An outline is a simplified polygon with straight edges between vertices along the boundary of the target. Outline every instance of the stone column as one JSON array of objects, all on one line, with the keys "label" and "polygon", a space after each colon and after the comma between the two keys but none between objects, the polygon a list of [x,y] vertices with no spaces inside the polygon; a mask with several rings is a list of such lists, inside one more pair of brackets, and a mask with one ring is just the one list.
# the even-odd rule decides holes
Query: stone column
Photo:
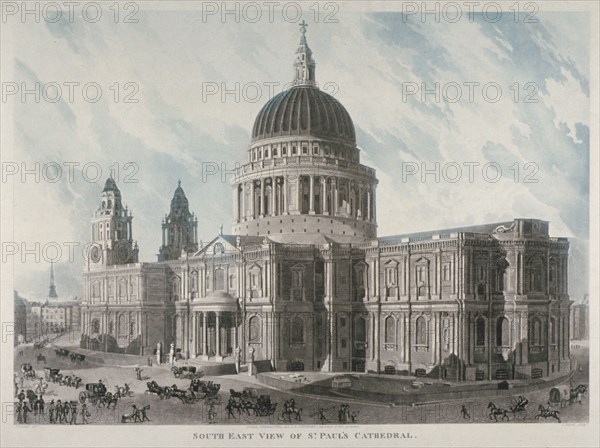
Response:
[{"label": "stone column", "polygon": [[332,187],[333,189],[333,194],[332,215],[337,217],[339,204],[338,199],[338,185],[339,181],[338,178],[334,178]]},{"label": "stone column", "polygon": [[363,201],[362,190],[362,182],[358,182],[358,191],[357,212],[357,217],[363,219],[364,219]]},{"label": "stone column", "polygon": [[215,352],[217,357],[221,356],[221,337],[220,332],[221,314],[220,312],[216,312],[216,328],[215,326],[216,334],[216,348]]},{"label": "stone column", "polygon": [[287,177],[285,174],[283,177],[283,185],[282,189],[283,195],[283,214],[287,215],[289,211],[288,208],[288,191],[287,193],[288,187]]},{"label": "stone column", "polygon": [[368,221],[371,221],[371,189],[372,188],[368,187],[367,192],[367,210],[366,217]]},{"label": "stone column", "polygon": [[194,358],[197,356],[197,314],[196,312],[192,312],[192,331],[190,339],[191,339],[191,343],[190,356]]},{"label": "stone column", "polygon": [[208,353],[208,343],[207,339],[208,334],[207,321],[207,312],[202,312],[203,318],[203,329],[202,327],[203,334],[202,343],[203,347],[202,348],[202,352],[204,357],[208,358],[209,354]]},{"label": "stone column", "polygon": [[372,189],[372,222],[376,222],[376,185],[374,185]]},{"label": "stone column", "polygon": [[320,196],[321,202],[321,214],[326,215],[328,214],[327,199],[327,181],[325,176],[321,176],[321,192]]},{"label": "stone column", "polygon": [[310,185],[309,194],[309,214],[315,214],[314,205],[314,176],[310,174],[309,179],[309,187]]},{"label": "stone column", "polygon": [[246,185],[243,181],[240,185],[241,189],[241,211],[239,221],[245,221],[246,219],[246,189],[245,187]]},{"label": "stone column", "polygon": [[302,201],[303,191],[303,185],[302,176],[298,176],[297,185],[298,185],[297,192],[297,209],[299,214],[303,213],[302,212],[303,200]]},{"label": "stone column", "polygon": [[265,194],[265,180],[263,177],[260,181],[260,206],[259,215],[260,217],[264,217],[266,213]]},{"label": "stone column", "polygon": [[277,197],[276,190],[276,178],[272,176],[271,181],[271,206],[270,215],[275,217],[276,213],[276,195]]},{"label": "stone column", "polygon": [[251,180],[250,199],[250,218],[253,219],[255,218],[255,182]]}]

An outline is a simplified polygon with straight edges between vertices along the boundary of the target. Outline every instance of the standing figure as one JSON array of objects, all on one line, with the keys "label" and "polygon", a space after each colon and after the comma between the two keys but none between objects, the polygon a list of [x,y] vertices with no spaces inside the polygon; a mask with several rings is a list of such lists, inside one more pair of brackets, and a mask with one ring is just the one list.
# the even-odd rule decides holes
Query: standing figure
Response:
[{"label": "standing figure", "polygon": [[77,403],[76,401],[72,401],[70,407],[70,419],[69,423],[72,425],[74,424],[76,425],[77,424],[76,420],[77,416]]},{"label": "standing figure", "polygon": [[211,424],[215,423],[216,413],[214,406],[215,405],[210,405],[208,412],[208,416],[209,424]]},{"label": "standing figure", "polygon": [[17,402],[15,402],[15,408],[17,415],[17,422],[19,423],[23,423],[23,402],[21,401]]},{"label": "standing figure", "polygon": [[170,346],[169,356],[170,360],[171,367],[173,367],[175,363],[176,360],[175,355],[175,348],[174,343],[171,343]]},{"label": "standing figure", "polygon": [[32,411],[31,407],[30,409],[27,402],[23,402],[21,405],[22,419],[22,423],[27,424],[27,418],[28,412],[30,412]]},{"label": "standing figure", "polygon": [[81,409],[81,416],[82,424],[88,424],[88,420],[87,419],[90,415],[88,411],[87,412],[87,407],[85,403],[83,403]]},{"label": "standing figure", "polygon": [[156,356],[157,364],[160,365],[161,363],[162,348],[162,344],[159,342],[158,344],[157,342]]},{"label": "standing figure", "polygon": [[48,406],[48,411],[49,423],[53,424],[54,422],[54,415],[55,407],[54,400],[51,400],[51,401]]},{"label": "standing figure", "polygon": [[249,352],[249,365],[248,372],[250,376],[254,376],[255,374],[254,358],[255,350],[253,347],[250,347]]},{"label": "standing figure", "polygon": [[236,373],[240,374],[240,357],[241,349],[238,347],[236,347],[235,352],[235,361]]}]

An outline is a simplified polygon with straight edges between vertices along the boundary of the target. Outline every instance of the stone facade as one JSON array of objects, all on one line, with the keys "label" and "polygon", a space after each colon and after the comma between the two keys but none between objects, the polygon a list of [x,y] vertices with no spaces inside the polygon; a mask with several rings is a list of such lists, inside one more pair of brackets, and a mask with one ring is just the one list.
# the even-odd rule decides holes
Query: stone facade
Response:
[{"label": "stone facade", "polygon": [[[100,233],[93,231],[95,252],[85,268],[84,347],[152,355],[158,343],[167,348],[172,342],[182,357],[232,361],[238,347],[242,363],[251,358],[274,370],[308,370],[407,373],[455,380],[496,379],[546,376],[570,370],[569,343],[568,240],[550,237],[548,221],[528,219],[414,234],[377,238],[375,170],[361,164],[352,121],[342,104],[316,87],[315,66],[303,29],[294,67],[295,78],[292,88],[270,100],[257,115],[246,164],[238,169],[232,182],[233,204],[233,235],[221,235],[198,247],[195,222],[180,184],[163,225],[163,240],[158,263],[138,263],[136,246],[131,237],[131,218],[119,203],[120,210],[96,212],[93,226],[113,215],[126,217],[128,234]],[[114,252],[118,245],[128,249],[120,258]],[[110,178],[105,191],[119,192]]]}]

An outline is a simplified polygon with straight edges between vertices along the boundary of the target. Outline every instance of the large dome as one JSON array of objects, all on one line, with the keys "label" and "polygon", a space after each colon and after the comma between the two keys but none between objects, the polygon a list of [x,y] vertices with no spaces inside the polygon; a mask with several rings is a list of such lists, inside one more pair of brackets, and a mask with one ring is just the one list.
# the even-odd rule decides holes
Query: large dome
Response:
[{"label": "large dome", "polygon": [[297,136],[307,136],[336,141],[354,146],[356,145],[355,129],[350,116],[342,104],[332,96],[311,85],[297,85],[277,95],[265,104],[256,118],[253,129],[252,142],[276,137]]}]

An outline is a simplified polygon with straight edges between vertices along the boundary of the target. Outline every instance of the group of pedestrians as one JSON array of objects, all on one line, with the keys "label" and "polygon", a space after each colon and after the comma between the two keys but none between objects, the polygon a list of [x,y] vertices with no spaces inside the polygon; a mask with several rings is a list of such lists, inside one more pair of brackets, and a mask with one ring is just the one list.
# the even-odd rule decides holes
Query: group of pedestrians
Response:
[{"label": "group of pedestrians", "polygon": [[78,416],[80,416],[80,424],[89,424],[88,418],[90,414],[85,403],[82,404],[80,409],[78,409],[78,401],[65,401],[57,400],[56,404],[52,399],[47,407],[49,424],[78,424],[77,421]]}]

